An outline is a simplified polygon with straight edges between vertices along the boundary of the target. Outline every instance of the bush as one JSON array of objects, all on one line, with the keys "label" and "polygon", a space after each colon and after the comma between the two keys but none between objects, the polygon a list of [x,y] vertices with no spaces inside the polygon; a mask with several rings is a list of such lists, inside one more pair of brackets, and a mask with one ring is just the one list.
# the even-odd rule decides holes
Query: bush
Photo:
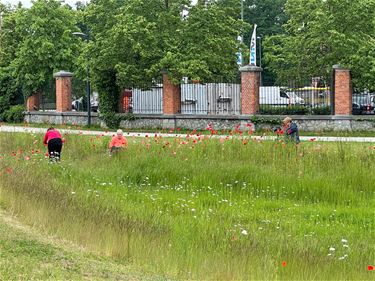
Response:
[{"label": "bush", "polygon": [[330,106],[309,107],[305,106],[289,106],[285,107],[279,106],[261,105],[260,108],[260,114],[269,115],[330,115],[331,111]]},{"label": "bush", "polygon": [[100,119],[102,119],[105,123],[107,127],[112,128],[118,128],[122,119],[122,117],[114,112],[108,112],[104,113],[101,113],[100,115]]},{"label": "bush", "polygon": [[290,106],[286,107],[280,106],[260,105],[260,114],[269,115],[305,115],[308,113],[308,109],[304,106]]},{"label": "bush", "polygon": [[310,113],[312,115],[329,115],[331,114],[331,110],[330,106],[325,106],[321,107],[311,108]]},{"label": "bush", "polygon": [[4,121],[9,122],[15,123],[19,123],[24,121],[24,113],[25,109],[23,105],[14,105],[7,110],[3,112],[2,116],[1,116]]}]

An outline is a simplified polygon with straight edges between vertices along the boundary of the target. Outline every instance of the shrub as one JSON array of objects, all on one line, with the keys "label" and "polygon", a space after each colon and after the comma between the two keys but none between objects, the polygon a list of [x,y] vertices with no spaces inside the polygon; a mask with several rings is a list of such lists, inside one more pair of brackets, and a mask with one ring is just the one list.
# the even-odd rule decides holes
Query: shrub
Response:
[{"label": "shrub", "polygon": [[321,107],[311,108],[310,113],[312,115],[329,115],[331,114],[331,110],[330,106],[325,106]]},{"label": "shrub", "polygon": [[304,115],[308,113],[308,109],[304,106],[289,106],[287,107],[277,106],[261,105],[260,108],[260,114],[271,115]]},{"label": "shrub", "polygon": [[118,128],[122,119],[122,117],[114,112],[106,112],[100,114],[100,119],[104,121],[107,127],[112,128]]},{"label": "shrub", "polygon": [[7,122],[11,122],[16,123],[23,122],[24,118],[24,113],[25,109],[23,105],[15,105],[11,107],[2,114],[2,119]]}]

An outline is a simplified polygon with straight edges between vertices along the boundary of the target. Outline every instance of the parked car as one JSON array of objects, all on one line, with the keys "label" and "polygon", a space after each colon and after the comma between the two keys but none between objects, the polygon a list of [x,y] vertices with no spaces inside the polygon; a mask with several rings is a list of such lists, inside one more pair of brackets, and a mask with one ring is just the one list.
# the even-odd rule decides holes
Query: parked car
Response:
[{"label": "parked car", "polygon": [[375,105],[372,101],[371,97],[367,95],[363,96],[353,96],[352,109],[352,113],[353,115],[370,114],[374,114],[374,105]]},{"label": "parked car", "polygon": [[277,106],[286,105],[304,105],[305,103],[304,99],[300,97],[292,91],[288,91],[288,89],[280,87],[273,86],[269,87],[264,86],[260,87],[260,95],[259,99],[260,105],[273,105]]},{"label": "parked car", "polygon": [[[72,109],[76,111],[87,111],[87,99],[83,97],[80,98],[72,101]],[[99,103],[97,100],[91,100],[91,110],[92,112],[96,112],[98,111]]]}]

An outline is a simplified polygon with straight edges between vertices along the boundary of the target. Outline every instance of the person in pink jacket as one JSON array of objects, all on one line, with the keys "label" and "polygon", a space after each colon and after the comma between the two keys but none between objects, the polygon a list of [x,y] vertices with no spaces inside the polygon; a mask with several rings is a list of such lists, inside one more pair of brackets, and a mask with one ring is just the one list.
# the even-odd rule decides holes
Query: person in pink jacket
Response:
[{"label": "person in pink jacket", "polygon": [[61,152],[63,144],[62,138],[60,133],[55,129],[55,128],[52,127],[48,128],[43,140],[43,145],[47,145],[50,161],[60,161],[61,156]]}]

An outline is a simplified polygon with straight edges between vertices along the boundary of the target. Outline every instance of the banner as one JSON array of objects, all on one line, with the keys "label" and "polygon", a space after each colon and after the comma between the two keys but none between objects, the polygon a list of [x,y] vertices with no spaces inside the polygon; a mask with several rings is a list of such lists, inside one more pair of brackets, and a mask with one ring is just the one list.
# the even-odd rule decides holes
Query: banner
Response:
[{"label": "banner", "polygon": [[254,28],[253,33],[251,38],[250,47],[250,65],[256,65],[256,30],[257,26],[258,25],[254,24]]}]

